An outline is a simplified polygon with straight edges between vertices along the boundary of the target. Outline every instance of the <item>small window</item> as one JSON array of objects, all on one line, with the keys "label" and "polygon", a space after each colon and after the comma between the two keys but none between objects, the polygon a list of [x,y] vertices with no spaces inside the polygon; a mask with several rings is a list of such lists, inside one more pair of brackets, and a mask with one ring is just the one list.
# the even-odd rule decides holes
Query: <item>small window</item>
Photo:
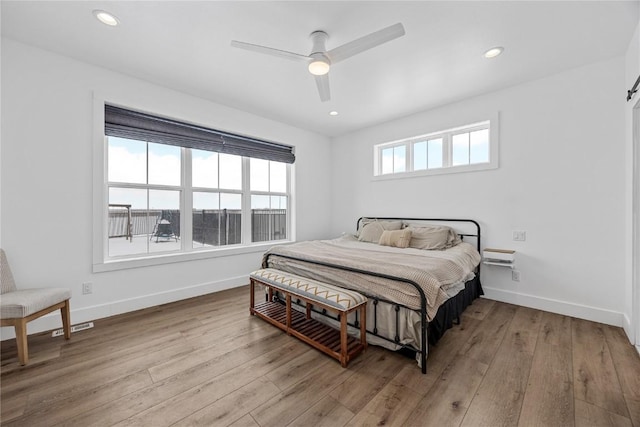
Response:
[{"label": "small window", "polygon": [[443,151],[442,138],[435,138],[433,139],[418,141],[413,143],[413,170],[415,171],[439,168],[443,166]]},{"label": "small window", "polygon": [[383,173],[398,173],[406,171],[406,146],[402,145],[393,147],[389,147],[382,150],[382,169]]},{"label": "small window", "polygon": [[388,143],[376,145],[374,149],[375,164],[373,173],[378,177],[392,177],[435,174],[486,169],[492,169],[497,167],[497,135],[491,134],[491,126],[497,127],[497,119],[437,132],[430,134]]}]

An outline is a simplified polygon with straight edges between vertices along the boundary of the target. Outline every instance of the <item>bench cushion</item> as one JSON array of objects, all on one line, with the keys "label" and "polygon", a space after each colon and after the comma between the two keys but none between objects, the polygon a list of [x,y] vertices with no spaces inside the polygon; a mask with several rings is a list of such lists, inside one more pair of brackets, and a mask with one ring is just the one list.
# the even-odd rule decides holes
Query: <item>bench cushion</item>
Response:
[{"label": "bench cushion", "polygon": [[275,269],[268,268],[258,270],[251,273],[250,277],[267,285],[272,285],[275,287],[296,295],[328,305],[342,311],[348,310],[366,302],[367,300],[364,296],[354,291],[334,286],[314,280],[283,272]]}]

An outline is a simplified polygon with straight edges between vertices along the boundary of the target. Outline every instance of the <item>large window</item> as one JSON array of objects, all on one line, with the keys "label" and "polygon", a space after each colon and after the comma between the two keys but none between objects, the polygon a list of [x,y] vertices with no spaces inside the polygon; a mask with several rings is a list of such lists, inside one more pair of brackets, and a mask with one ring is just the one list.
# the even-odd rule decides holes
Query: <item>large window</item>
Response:
[{"label": "large window", "polygon": [[[188,141],[183,144],[179,138],[172,138],[169,144],[163,143],[168,137],[159,138],[153,132],[148,136],[134,132],[130,128],[125,132],[117,128],[115,132],[107,131],[106,215],[108,224],[105,228],[106,248],[106,259],[135,258],[163,254],[204,251],[223,247],[241,247],[255,243],[288,239],[290,235],[290,163],[240,155],[244,151],[238,146],[252,142],[243,138],[233,149],[236,154],[211,150],[203,141],[196,147]],[[269,157],[268,147],[256,152],[262,157]],[[229,151],[226,139],[223,149]]]},{"label": "large window", "polygon": [[380,177],[424,175],[497,168],[497,132],[491,132],[492,126],[497,129],[497,119],[495,120],[482,122],[420,136],[374,146],[374,175]]}]

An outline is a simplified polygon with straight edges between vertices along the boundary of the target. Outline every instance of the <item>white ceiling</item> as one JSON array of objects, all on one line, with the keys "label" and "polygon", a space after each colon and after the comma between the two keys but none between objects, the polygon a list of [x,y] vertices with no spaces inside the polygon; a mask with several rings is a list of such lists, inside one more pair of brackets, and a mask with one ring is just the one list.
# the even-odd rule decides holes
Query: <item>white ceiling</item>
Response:
[{"label": "white ceiling", "polygon": [[[367,126],[616,56],[624,55],[638,21],[639,1],[532,1],[464,2],[450,1],[372,2],[354,1],[318,2],[117,1],[3,1],[1,5],[2,36],[39,47],[190,94],[330,136],[341,135]],[[303,64],[230,47],[232,38],[308,55],[311,49],[310,32],[324,29],[329,35],[327,49],[332,48],[397,22],[403,23],[407,35],[333,65],[330,74],[332,100],[325,103],[320,102],[314,81]],[[104,9],[119,17],[121,25],[114,28],[99,23],[92,14],[93,9]],[[493,60],[483,59],[483,51],[494,46],[505,46],[504,54]],[[335,118],[327,115],[332,109],[340,112]]]}]

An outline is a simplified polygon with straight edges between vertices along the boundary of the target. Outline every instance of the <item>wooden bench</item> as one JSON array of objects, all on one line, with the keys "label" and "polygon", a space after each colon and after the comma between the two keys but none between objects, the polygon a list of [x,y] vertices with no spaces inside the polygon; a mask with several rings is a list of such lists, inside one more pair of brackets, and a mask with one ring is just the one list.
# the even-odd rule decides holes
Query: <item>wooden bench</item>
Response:
[{"label": "wooden bench", "polygon": [[[250,314],[256,315],[323,352],[339,360],[343,367],[367,347],[366,338],[366,298],[359,293],[280,271],[275,269],[268,268],[255,271],[250,275]],[[311,318],[311,310],[314,306],[339,314],[341,326],[339,330]],[[360,327],[360,339],[347,335],[347,315],[359,309]],[[255,284],[260,284],[268,288],[267,301],[255,304]],[[291,307],[292,296],[306,303],[306,313],[301,313]],[[285,305],[274,300],[274,290],[280,291],[285,296]]]}]

